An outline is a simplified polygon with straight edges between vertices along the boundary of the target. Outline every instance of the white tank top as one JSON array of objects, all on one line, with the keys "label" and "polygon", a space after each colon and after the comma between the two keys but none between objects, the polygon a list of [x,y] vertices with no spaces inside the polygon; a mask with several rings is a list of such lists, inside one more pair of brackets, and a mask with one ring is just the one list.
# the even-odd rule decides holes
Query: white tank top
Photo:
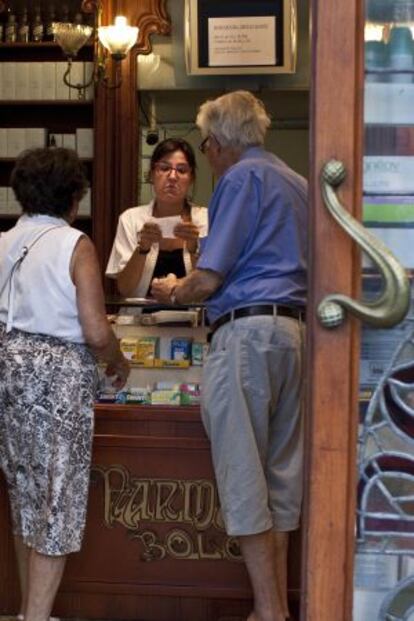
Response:
[{"label": "white tank top", "polygon": [[[78,316],[75,287],[70,277],[70,262],[76,243],[83,233],[73,228],[64,219],[43,215],[25,216],[20,217],[15,227],[0,236],[0,321],[7,325],[8,329],[15,328],[26,332],[50,335],[73,342],[85,342]],[[18,259],[25,255],[20,263]]]}]

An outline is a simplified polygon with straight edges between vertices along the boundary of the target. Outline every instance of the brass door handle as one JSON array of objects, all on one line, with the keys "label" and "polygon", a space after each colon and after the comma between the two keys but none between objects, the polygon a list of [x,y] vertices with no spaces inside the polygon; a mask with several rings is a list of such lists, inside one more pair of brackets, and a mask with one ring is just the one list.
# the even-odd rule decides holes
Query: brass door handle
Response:
[{"label": "brass door handle", "polygon": [[317,310],[317,315],[322,325],[326,328],[333,328],[339,326],[345,320],[346,310],[366,323],[378,328],[386,328],[394,326],[402,320],[408,312],[410,301],[410,289],[409,282],[406,272],[400,263],[390,250],[378,239],[374,236],[342,206],[335,192],[336,188],[342,183],[346,176],[346,169],[342,162],[335,160],[331,160],[324,165],[321,175],[321,189],[325,205],[334,218],[340,225],[357,243],[364,252],[373,260],[383,279],[383,290],[381,294],[376,300],[368,302],[360,302],[342,294],[331,294],[325,297],[320,303]]}]

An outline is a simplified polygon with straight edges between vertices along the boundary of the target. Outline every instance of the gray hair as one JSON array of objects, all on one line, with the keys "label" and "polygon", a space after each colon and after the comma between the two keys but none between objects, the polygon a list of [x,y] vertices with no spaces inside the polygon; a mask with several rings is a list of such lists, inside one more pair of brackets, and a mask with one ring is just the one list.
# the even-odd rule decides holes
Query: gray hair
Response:
[{"label": "gray hair", "polygon": [[266,132],[271,122],[263,103],[250,92],[242,90],[238,90],[221,96],[214,100],[207,101],[201,105],[196,119],[196,123],[204,137],[213,134],[222,146],[245,149],[250,146],[263,144]]}]

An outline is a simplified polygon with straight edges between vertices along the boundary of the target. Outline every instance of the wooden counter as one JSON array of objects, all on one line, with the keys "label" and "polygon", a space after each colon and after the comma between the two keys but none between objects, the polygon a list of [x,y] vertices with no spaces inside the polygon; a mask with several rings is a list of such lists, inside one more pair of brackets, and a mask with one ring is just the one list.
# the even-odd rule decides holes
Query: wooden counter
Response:
[{"label": "wooden counter", "polygon": [[[212,621],[245,619],[251,607],[251,592],[245,568],[239,557],[237,541],[226,536],[222,526],[212,471],[209,444],[204,432],[197,407],[129,406],[97,405],[96,410],[96,423],[87,525],[82,552],[70,556],[53,614],[63,617],[111,619],[132,619],[146,621]],[[10,614],[18,609],[18,587],[7,507],[5,485],[2,479],[0,487],[0,614]]]}]

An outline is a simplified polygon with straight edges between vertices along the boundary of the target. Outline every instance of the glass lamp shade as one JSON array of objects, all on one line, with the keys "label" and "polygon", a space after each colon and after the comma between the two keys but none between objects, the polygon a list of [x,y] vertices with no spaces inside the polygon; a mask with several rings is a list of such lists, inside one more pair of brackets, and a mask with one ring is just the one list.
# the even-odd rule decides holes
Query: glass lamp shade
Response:
[{"label": "glass lamp shade", "polygon": [[55,40],[62,49],[66,56],[74,57],[81,48],[90,38],[93,32],[93,28],[89,26],[70,23],[54,22],[52,27]]},{"label": "glass lamp shade", "polygon": [[116,16],[114,25],[102,26],[98,28],[98,36],[101,43],[110,53],[114,59],[119,60],[125,58],[128,52],[135,43],[136,43],[139,29],[136,27],[128,26],[126,18],[121,16]]}]

